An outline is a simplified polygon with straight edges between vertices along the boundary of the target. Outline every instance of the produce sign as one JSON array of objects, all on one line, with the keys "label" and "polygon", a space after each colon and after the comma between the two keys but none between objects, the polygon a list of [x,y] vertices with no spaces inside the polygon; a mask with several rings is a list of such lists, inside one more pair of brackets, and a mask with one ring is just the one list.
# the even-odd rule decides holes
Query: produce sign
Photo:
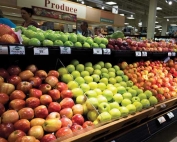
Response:
[{"label": "produce sign", "polygon": [[33,9],[35,13],[35,15],[40,16],[52,18],[56,19],[65,20],[69,21],[76,22],[77,18],[77,15],[66,13],[58,11],[51,10],[39,7],[32,6]]}]

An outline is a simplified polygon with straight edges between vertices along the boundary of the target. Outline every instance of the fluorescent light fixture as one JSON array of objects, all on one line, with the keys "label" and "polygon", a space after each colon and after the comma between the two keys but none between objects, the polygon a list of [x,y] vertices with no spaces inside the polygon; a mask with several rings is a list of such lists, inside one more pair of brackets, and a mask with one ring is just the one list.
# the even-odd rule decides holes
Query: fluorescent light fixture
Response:
[{"label": "fluorescent light fixture", "polygon": [[156,7],[156,10],[162,10],[162,8],[160,7]]},{"label": "fluorescent light fixture", "polygon": [[120,14],[118,15],[124,16],[124,14]]},{"label": "fluorescent light fixture", "polygon": [[169,5],[173,5],[171,4],[174,2],[170,1],[168,3]]},{"label": "fluorescent light fixture", "polygon": [[105,3],[109,5],[114,5],[118,3],[111,1]]},{"label": "fluorescent light fixture", "polygon": [[128,16],[127,19],[135,19],[132,14],[129,18]]},{"label": "fluorescent light fixture", "polygon": [[166,20],[169,21],[169,19]]},{"label": "fluorescent light fixture", "polygon": [[160,23],[156,21],[155,23]]},{"label": "fluorescent light fixture", "polygon": [[172,26],[177,26],[177,24],[169,24]]},{"label": "fluorescent light fixture", "polygon": [[132,26],[130,25],[126,27],[132,28]]},{"label": "fluorescent light fixture", "polygon": [[104,6],[102,6],[102,9],[104,9]]},{"label": "fluorescent light fixture", "polygon": [[84,1],[80,2],[83,4],[84,4]]},{"label": "fluorescent light fixture", "polygon": [[91,8],[92,8],[94,7],[88,6],[86,7]]},{"label": "fluorescent light fixture", "polygon": [[157,19],[157,16],[156,17]]},{"label": "fluorescent light fixture", "polygon": [[130,23],[124,23],[124,25],[128,25]]},{"label": "fluorescent light fixture", "polygon": [[159,26],[154,27],[157,29],[161,27]]},{"label": "fluorescent light fixture", "polygon": [[158,29],[159,31],[163,29]]}]

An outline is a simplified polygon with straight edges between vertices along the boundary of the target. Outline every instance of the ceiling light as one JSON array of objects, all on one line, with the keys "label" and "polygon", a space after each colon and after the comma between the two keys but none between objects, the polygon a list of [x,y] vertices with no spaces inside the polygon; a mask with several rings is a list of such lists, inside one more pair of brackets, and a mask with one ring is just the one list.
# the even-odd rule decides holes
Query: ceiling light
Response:
[{"label": "ceiling light", "polygon": [[157,7],[156,10],[162,10],[162,8],[161,7]]},{"label": "ceiling light", "polygon": [[83,4],[84,4],[84,1],[80,2]]},{"label": "ceiling light", "polygon": [[166,20],[169,21],[169,19]]},{"label": "ceiling light", "polygon": [[161,27],[159,26],[154,27],[157,28],[157,29]]},{"label": "ceiling light", "polygon": [[158,29],[159,31],[163,29]]},{"label": "ceiling light", "polygon": [[104,9],[104,6],[102,6],[102,9]]},{"label": "ceiling light", "polygon": [[177,26],[177,24],[169,24],[172,26]]},{"label": "ceiling light", "polygon": [[128,16],[127,19],[135,19],[132,14],[129,18]]},{"label": "ceiling light", "polygon": [[124,25],[128,25],[130,23],[124,23]]},{"label": "ceiling light", "polygon": [[118,3],[111,1],[105,3],[109,5],[114,5]]},{"label": "ceiling light", "polygon": [[118,15],[124,16],[124,14],[120,14]]},{"label": "ceiling light", "polygon": [[91,8],[92,8],[94,7],[88,6],[86,7]]},{"label": "ceiling light", "polygon": [[157,19],[157,16],[156,17]]},{"label": "ceiling light", "polygon": [[160,23],[156,21],[155,23]]}]

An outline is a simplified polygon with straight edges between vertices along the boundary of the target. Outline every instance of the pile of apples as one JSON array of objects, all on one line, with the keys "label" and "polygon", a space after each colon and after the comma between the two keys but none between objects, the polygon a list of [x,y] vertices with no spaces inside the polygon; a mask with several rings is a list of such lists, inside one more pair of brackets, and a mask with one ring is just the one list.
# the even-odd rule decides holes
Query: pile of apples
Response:
[{"label": "pile of apples", "polygon": [[169,99],[177,96],[177,65],[174,60],[170,60],[166,63],[165,63],[162,61],[151,61],[147,60],[149,61],[142,61],[131,64],[129,64],[126,62],[122,62],[120,65],[126,75],[131,79],[134,84],[143,90],[150,90],[156,98],[160,101],[164,101],[167,99]]},{"label": "pile of apples", "polygon": [[26,69],[22,71],[20,67],[15,65],[13,65],[6,69],[0,67],[0,133],[0,141],[3,142],[39,142],[49,142],[57,139],[60,139],[67,135],[72,136],[76,133],[84,131],[88,129],[92,129],[95,125],[90,121],[86,121],[83,115],[83,109],[82,105],[76,104],[72,98],[72,92],[68,90],[68,86],[64,83],[59,81],[59,72],[55,70],[51,70],[47,73],[46,71],[42,70],[38,70],[35,65],[29,65]]}]

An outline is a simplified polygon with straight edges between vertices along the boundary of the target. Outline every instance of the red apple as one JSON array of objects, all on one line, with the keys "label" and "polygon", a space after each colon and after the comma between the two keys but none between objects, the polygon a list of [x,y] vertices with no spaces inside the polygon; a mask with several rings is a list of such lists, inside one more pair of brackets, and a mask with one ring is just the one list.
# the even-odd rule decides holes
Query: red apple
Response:
[{"label": "red apple", "polygon": [[10,134],[14,131],[14,125],[11,123],[3,123],[5,124],[0,124],[0,137],[7,139]]},{"label": "red apple", "polygon": [[10,134],[8,138],[8,142],[15,142],[19,137],[26,136],[26,134],[21,130],[16,130],[14,131]]},{"label": "red apple", "polygon": [[83,125],[84,121],[84,117],[80,114],[76,114],[72,117],[71,121],[72,119],[73,125],[75,123],[81,125]]},{"label": "red apple", "polygon": [[27,133],[30,128],[30,124],[29,120],[25,119],[21,119],[19,120],[18,121],[14,123],[14,126],[15,130],[20,130],[26,133],[26,131]]},{"label": "red apple", "polygon": [[89,129],[94,127],[94,123],[91,121],[85,121],[82,126],[84,128],[85,128]]},{"label": "red apple", "polygon": [[0,142],[9,142],[7,140],[1,137],[0,138]]},{"label": "red apple", "polygon": [[5,104],[9,101],[9,96],[8,95],[4,93],[0,93],[0,103],[4,105]]},{"label": "red apple", "polygon": [[12,75],[8,77],[7,82],[12,84],[16,86],[16,85],[22,81],[20,77],[16,75]]},{"label": "red apple", "polygon": [[24,81],[29,81],[30,78],[34,76],[34,74],[29,70],[24,70],[26,71],[22,71],[19,75],[23,82]]},{"label": "red apple", "polygon": [[0,118],[1,116],[5,111],[5,108],[3,104],[1,102],[0,104]]},{"label": "red apple", "polygon": [[7,79],[9,77],[9,73],[3,68],[0,68],[0,76],[4,78],[5,79]]},{"label": "red apple", "polygon": [[65,116],[64,116],[60,119],[62,123],[62,127],[71,127],[72,126],[72,122],[71,119],[70,119]]},{"label": "red apple", "polygon": [[40,105],[40,100],[38,98],[34,97],[30,97],[26,99],[26,106],[32,108],[33,109]]},{"label": "red apple", "polygon": [[73,96],[73,94],[71,90],[63,90],[61,93],[61,98],[72,98]]},{"label": "red apple", "polygon": [[72,108],[73,114],[83,114],[84,112],[84,110],[83,105],[79,104],[75,104]]},{"label": "red apple", "polygon": [[69,98],[64,98],[60,103],[62,109],[65,108],[72,108],[74,106],[74,102],[73,99]]},{"label": "red apple", "polygon": [[9,104],[9,108],[17,111],[25,107],[25,101],[20,99],[13,99],[15,100],[11,100]]},{"label": "red apple", "polygon": [[50,112],[46,118],[47,119],[51,119],[56,118],[60,119],[60,114],[57,112],[51,112],[51,114]]},{"label": "red apple", "polygon": [[40,99],[40,103],[43,105],[49,105],[52,101],[52,99],[50,95],[45,95],[45,94],[41,96]]},{"label": "red apple", "polygon": [[70,108],[65,108],[60,111],[60,115],[61,117],[65,116],[71,119],[73,115],[72,109]]},{"label": "red apple", "polygon": [[11,75],[18,75],[21,71],[20,67],[15,65],[10,66],[8,67],[7,72]]},{"label": "red apple", "polygon": [[9,95],[15,90],[15,86],[13,84],[7,83],[2,83],[0,86],[0,92],[3,93],[7,93],[5,94]]},{"label": "red apple", "polygon": [[57,79],[59,76],[59,72],[55,70],[51,70],[48,72],[48,76],[55,76]]},{"label": "red apple", "polygon": [[1,122],[4,123],[15,123],[18,119],[19,121],[19,116],[17,111],[15,110],[8,110],[4,112],[1,117]]},{"label": "red apple", "polygon": [[48,107],[49,114],[51,112],[60,112],[61,108],[60,104],[57,102],[51,102]]},{"label": "red apple", "polygon": [[40,86],[42,82],[41,78],[37,77],[33,77],[29,78],[29,80],[30,84],[31,83],[33,87],[39,87]]},{"label": "red apple", "polygon": [[33,136],[37,139],[41,139],[44,135],[44,131],[42,127],[43,126],[33,126],[33,128],[32,126],[28,132],[28,135],[31,136]]},{"label": "red apple", "polygon": [[39,88],[42,92],[44,94],[48,93],[52,88],[51,85],[47,84],[41,84],[39,87]]},{"label": "red apple", "polygon": [[4,84],[4,78],[0,76],[0,86],[3,82]]},{"label": "red apple", "polygon": [[59,82],[57,77],[53,76],[48,76],[47,78],[46,76],[45,82],[49,84],[52,88],[53,87]]},{"label": "red apple", "polygon": [[72,137],[73,133],[71,129],[68,127],[63,127],[59,129],[55,134],[56,138],[61,138],[65,136]]},{"label": "red apple", "polygon": [[64,90],[67,90],[68,88],[67,84],[66,84],[62,82],[58,82],[55,87],[57,89],[61,92]]},{"label": "red apple", "polygon": [[83,129],[83,127],[82,126],[77,124],[73,124],[71,127],[71,130],[74,132],[81,133]]},{"label": "red apple", "polygon": [[35,66],[37,65],[32,64],[26,67],[28,68],[25,69],[30,70],[33,74],[39,69]]},{"label": "red apple", "polygon": [[36,142],[36,138],[32,136],[24,136],[17,138],[18,139],[14,142]]},{"label": "red apple", "polygon": [[50,95],[53,101],[58,101],[56,100],[60,99],[60,94],[59,90],[55,89],[53,89],[49,91],[48,94],[49,95]]},{"label": "red apple", "polygon": [[35,76],[36,76],[42,79],[42,80],[46,80],[44,79],[48,76],[47,75],[46,71],[42,70],[39,70],[35,72]]},{"label": "red apple", "polygon": [[24,92],[24,93],[28,93],[29,91],[32,87],[31,83],[30,83],[26,81],[23,81],[19,83],[16,88],[18,89],[16,90],[20,90]]},{"label": "red apple", "polygon": [[42,91],[38,89],[33,88],[29,90],[29,97],[35,97],[40,99],[40,98],[42,95]]},{"label": "red apple", "polygon": [[32,108],[26,107],[24,108],[23,108],[18,111],[20,118],[21,119],[25,119],[30,120],[34,118],[34,110]]},{"label": "red apple", "polygon": [[19,90],[17,90],[13,91],[10,95],[10,100],[19,99],[20,99],[24,100],[26,97],[26,96],[23,91]]},{"label": "red apple", "polygon": [[46,106],[45,105],[41,105],[39,106],[34,109],[35,117],[38,118],[44,118],[45,119],[48,115],[48,110]]},{"label": "red apple", "polygon": [[41,140],[40,138],[40,142],[51,142],[56,140],[56,138],[54,134],[47,134],[43,136]]}]

